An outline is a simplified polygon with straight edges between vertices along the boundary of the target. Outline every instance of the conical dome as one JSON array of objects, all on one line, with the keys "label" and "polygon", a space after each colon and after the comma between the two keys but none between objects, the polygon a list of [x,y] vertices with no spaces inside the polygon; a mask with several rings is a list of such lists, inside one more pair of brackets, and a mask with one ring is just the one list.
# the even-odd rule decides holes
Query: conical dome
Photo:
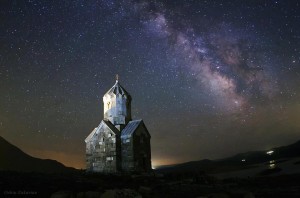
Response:
[{"label": "conical dome", "polygon": [[131,98],[130,94],[122,87],[118,81],[117,79],[116,82],[113,86],[113,87],[108,90],[104,96],[107,95],[120,95],[127,98]]},{"label": "conical dome", "polygon": [[104,119],[108,120],[118,128],[122,128],[123,127],[118,127],[115,125],[126,125],[130,120],[131,122],[131,97],[129,93],[122,87],[117,79],[115,84],[106,92],[103,98],[104,112]]}]

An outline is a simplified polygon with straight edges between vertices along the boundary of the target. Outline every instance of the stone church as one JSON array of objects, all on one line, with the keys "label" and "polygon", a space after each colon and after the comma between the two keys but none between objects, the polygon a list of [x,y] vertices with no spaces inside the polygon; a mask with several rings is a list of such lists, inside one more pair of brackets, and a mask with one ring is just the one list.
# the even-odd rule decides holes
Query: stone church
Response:
[{"label": "stone church", "polygon": [[151,137],[142,119],[136,120],[132,120],[131,115],[131,102],[132,98],[129,94],[120,84],[117,76],[116,83],[108,90],[103,97],[104,113],[104,118],[100,123],[88,136],[85,140],[86,146],[86,165],[87,171],[96,172],[112,173],[123,172],[148,172],[152,170],[151,163],[151,156],[150,139]]}]

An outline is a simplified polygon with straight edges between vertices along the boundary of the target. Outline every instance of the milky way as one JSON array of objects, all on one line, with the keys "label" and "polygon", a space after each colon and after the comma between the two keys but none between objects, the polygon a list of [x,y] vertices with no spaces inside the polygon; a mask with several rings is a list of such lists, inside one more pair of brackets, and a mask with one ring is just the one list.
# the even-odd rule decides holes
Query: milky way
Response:
[{"label": "milky way", "polygon": [[121,85],[133,96],[133,118],[143,118],[152,136],[152,153],[154,165],[175,163],[206,158],[214,159],[249,150],[264,149],[293,142],[300,138],[300,107],[299,103],[300,67],[300,14],[299,10],[300,4],[296,1],[242,1],[194,1],[111,1],[105,0],[95,1],[54,2],[30,0],[32,1],[1,1],[0,70],[0,131],[2,136],[20,147],[25,151],[38,157],[56,159],[70,166],[84,168],[84,139],[103,117],[102,96],[114,83],[114,75],[119,73]]}]

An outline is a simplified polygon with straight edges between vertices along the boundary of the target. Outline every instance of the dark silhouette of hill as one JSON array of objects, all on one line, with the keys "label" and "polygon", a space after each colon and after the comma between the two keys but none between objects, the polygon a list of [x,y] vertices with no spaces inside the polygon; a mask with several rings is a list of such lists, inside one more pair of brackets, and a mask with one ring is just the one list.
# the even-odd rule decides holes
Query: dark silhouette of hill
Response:
[{"label": "dark silhouette of hill", "polygon": [[[185,163],[172,166],[166,166],[160,170],[164,174],[132,175],[89,173],[82,171],[74,171],[53,160],[43,160],[32,157],[26,154],[19,149],[0,137],[0,197],[176,197],[274,197],[300,197],[300,174],[271,175],[274,173],[280,172],[282,167],[276,167],[273,169],[266,169],[257,177],[250,177],[242,178],[232,177],[221,179],[213,175],[207,174],[203,171],[212,172],[220,172],[224,171],[251,167],[258,163],[273,160],[288,158],[293,159],[297,164],[299,161],[299,155],[300,141],[291,145],[272,149],[274,152],[271,156],[266,154],[266,151],[261,151],[242,153],[228,158],[217,160],[204,160]],[[172,170],[176,172],[166,172]],[[290,160],[285,159],[279,161]],[[293,165],[297,168],[298,165]]]},{"label": "dark silhouette of hill", "polygon": [[210,160],[206,159],[197,161],[193,161],[184,163],[167,166],[158,167],[156,171],[161,173],[176,172],[200,172],[198,171],[209,173],[219,173],[223,172],[239,170],[251,168],[255,166],[255,164],[267,162],[271,160],[277,160],[287,158],[291,158],[300,157],[300,141],[297,141],[296,143],[286,146],[277,147],[272,149],[273,153],[267,155],[267,151],[254,151],[243,153],[237,154],[231,157],[226,158],[217,160]]},{"label": "dark silhouette of hill", "polygon": [[0,135],[0,171],[7,171],[30,172],[35,172],[52,173],[71,172],[77,170],[73,168],[66,167],[62,164],[54,160],[46,159],[41,159],[33,157],[25,153],[21,150],[15,146],[11,144],[2,137]]}]

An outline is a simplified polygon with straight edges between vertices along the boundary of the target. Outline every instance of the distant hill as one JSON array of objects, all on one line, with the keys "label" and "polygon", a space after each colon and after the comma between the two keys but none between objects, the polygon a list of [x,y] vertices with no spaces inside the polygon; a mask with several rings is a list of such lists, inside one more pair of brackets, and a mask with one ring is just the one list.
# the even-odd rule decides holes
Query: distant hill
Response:
[{"label": "distant hill", "polygon": [[15,146],[11,144],[2,137],[0,135],[0,171],[8,171],[31,172],[35,172],[52,173],[71,172],[77,170],[73,168],[66,167],[62,164],[54,160],[46,159],[41,159],[33,157],[25,153],[21,150]]},{"label": "distant hill", "polygon": [[257,164],[262,163],[266,163],[272,160],[277,161],[284,159],[291,158],[295,158],[300,157],[300,141],[297,141],[296,143],[286,146],[279,147],[268,150],[273,152],[267,154],[268,151],[255,151],[243,153],[238,154],[231,157],[226,158],[217,160],[212,160],[204,159],[206,160],[193,161],[180,164],[159,167],[155,170],[161,173],[184,172],[199,172],[214,173],[218,173],[248,169],[253,168]]}]

